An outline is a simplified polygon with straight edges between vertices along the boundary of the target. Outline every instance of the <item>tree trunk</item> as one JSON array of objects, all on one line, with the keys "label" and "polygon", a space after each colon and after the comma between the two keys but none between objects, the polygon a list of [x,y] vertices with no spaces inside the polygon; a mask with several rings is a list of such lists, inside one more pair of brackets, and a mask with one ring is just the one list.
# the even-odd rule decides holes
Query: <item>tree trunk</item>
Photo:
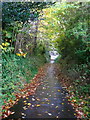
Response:
[{"label": "tree trunk", "polygon": [[34,42],[33,53],[35,53],[35,50],[37,46],[37,39],[38,29],[38,25],[39,21],[37,20],[36,24],[36,28],[35,33]]}]

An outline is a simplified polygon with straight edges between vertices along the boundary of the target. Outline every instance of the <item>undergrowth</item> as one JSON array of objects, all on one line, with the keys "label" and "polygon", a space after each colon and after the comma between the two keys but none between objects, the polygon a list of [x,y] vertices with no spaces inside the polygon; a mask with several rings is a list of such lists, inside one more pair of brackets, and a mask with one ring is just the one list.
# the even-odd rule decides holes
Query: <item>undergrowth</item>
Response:
[{"label": "undergrowth", "polygon": [[89,66],[90,68],[90,63],[88,62],[89,63],[80,64],[76,64],[75,61],[68,61],[65,59],[61,59],[60,57],[58,58],[57,58],[55,62],[58,63],[60,63],[61,69],[61,70],[65,75],[66,73],[66,76],[70,78],[68,82],[67,80],[67,85],[65,85],[69,87],[68,88],[72,97],[70,97],[71,102],[72,101],[75,101],[75,106],[78,106],[78,110],[81,111],[85,112],[84,113],[84,117],[82,114],[82,118],[86,117],[86,115],[89,119],[90,117],[89,103],[90,97],[89,98],[90,84],[90,79],[89,74],[90,76],[90,71]]},{"label": "undergrowth", "polygon": [[22,89],[24,86],[24,84],[32,82],[31,81],[31,80],[38,71],[38,68],[44,64],[45,62],[45,57],[41,56],[31,56],[23,58],[22,56],[17,56],[14,54],[3,54],[2,57],[2,103],[0,104],[4,105],[9,102],[11,101],[9,100],[15,100],[16,98],[15,93],[19,92],[19,89]]}]

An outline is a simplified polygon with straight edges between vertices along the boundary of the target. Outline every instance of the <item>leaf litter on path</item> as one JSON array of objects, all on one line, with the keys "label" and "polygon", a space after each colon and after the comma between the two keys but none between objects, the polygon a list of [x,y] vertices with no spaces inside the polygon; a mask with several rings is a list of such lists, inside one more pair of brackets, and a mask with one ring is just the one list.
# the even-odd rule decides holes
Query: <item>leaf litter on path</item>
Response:
[{"label": "leaf litter on path", "polygon": [[[25,113],[24,114],[26,115],[25,113],[27,113],[27,116],[26,117],[32,116],[32,114],[31,114],[33,112],[33,114],[34,116],[33,117],[37,117],[37,115],[39,116],[41,116],[41,115],[45,115],[44,113],[47,113],[47,115],[54,117],[54,118],[59,118],[59,117],[62,117],[64,115],[63,112],[67,112],[66,114],[67,114],[67,117],[69,113],[68,112],[70,112],[71,115],[72,117],[74,115],[74,113],[71,107],[70,107],[70,111],[67,110],[65,110],[67,108],[65,106],[68,105],[68,102],[65,105],[63,101],[64,99],[66,99],[65,97],[63,98],[63,94],[65,96],[65,93],[63,93],[61,92],[61,89],[57,89],[55,87],[57,87],[58,83],[57,79],[56,80],[53,73],[53,71],[52,71],[52,76],[50,75],[50,70],[52,70],[52,69],[48,68],[49,71],[46,78],[44,79],[44,82],[42,81],[39,82],[39,79],[40,79],[40,75],[43,77],[44,77],[44,75],[41,75],[41,73],[38,76],[37,75],[33,78],[33,80],[32,80],[33,82],[31,82],[31,84],[24,85],[26,86],[26,89],[25,90],[27,94],[24,95],[25,96],[25,100],[23,102],[25,104],[23,107],[24,110],[26,110],[26,112],[24,111]],[[40,87],[40,91],[39,88],[37,89],[38,85],[40,85],[41,83],[42,82],[42,86]],[[34,111],[37,109],[38,114],[37,115],[35,115]],[[27,108],[30,111],[27,113]],[[29,98],[30,95],[32,96]],[[45,83],[45,80],[47,83]],[[51,86],[51,83],[53,86]],[[44,99],[44,101],[41,100]],[[58,114],[61,113],[61,115]],[[30,110],[32,111],[31,113]],[[33,94],[35,95],[33,96]],[[60,103],[58,104],[58,102]],[[43,109],[45,109],[45,111]],[[23,116],[25,117],[24,115]],[[50,77],[48,78],[48,77]],[[35,93],[37,93],[35,94]],[[22,98],[24,98],[22,97]],[[30,99],[30,98],[32,98]],[[52,99],[50,100],[50,99]],[[32,103],[33,102],[33,104]],[[45,111],[47,111],[45,112]],[[40,113],[40,112],[42,112]],[[51,77],[51,78],[50,78]],[[39,78],[39,79],[38,79]],[[42,80],[43,80],[43,79]],[[60,86],[59,86],[60,87]],[[48,88],[48,89],[47,89]],[[23,90],[24,91],[24,90]],[[37,91],[36,91],[37,90]],[[56,94],[57,93],[57,94]],[[26,105],[26,106],[25,106]],[[28,108],[29,108],[29,109]],[[63,108],[63,109],[62,109]],[[30,109],[30,110],[29,109]],[[72,114],[73,114],[73,115]],[[62,115],[62,116],[61,115]],[[44,117],[45,117],[45,116]]]}]

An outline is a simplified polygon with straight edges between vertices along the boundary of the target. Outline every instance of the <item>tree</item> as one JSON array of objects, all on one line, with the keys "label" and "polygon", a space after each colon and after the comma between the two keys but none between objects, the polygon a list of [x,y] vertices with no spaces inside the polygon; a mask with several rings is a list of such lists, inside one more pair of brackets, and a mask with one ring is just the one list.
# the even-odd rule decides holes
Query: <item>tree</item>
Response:
[{"label": "tree", "polygon": [[76,63],[81,64],[85,62],[88,62],[90,58],[86,55],[89,54],[89,41],[88,41],[90,36],[88,32],[86,32],[90,29],[88,29],[89,19],[88,20],[89,15],[88,12],[89,14],[88,8],[90,3],[82,3],[76,2],[74,3],[66,3],[56,4],[50,8],[45,9],[45,16],[46,14],[45,21],[49,24],[42,28],[46,29],[45,35],[46,33],[48,37],[49,37],[58,49],[58,51],[61,55],[63,59],[66,59],[67,57],[67,62],[71,60],[74,60]]},{"label": "tree", "polygon": [[[24,49],[25,47],[24,45],[24,48],[21,48],[22,44],[28,41],[25,41],[27,40],[22,37],[25,36],[25,32],[27,36],[29,36],[30,39],[27,39],[31,41],[33,47],[32,48],[34,52],[36,47],[37,35],[38,23],[38,19],[40,11],[45,7],[49,6],[50,5],[54,3],[48,2],[50,3],[42,2],[33,2],[35,3],[31,2],[3,2],[2,7],[2,18],[3,24],[2,22],[3,32],[3,40],[6,41],[6,39],[11,40],[13,41],[11,43],[15,49],[15,53],[17,51],[19,51],[19,49]],[[31,26],[30,27],[29,20],[31,24],[32,21],[34,25],[34,23],[36,23],[35,32],[33,39],[34,42],[33,43],[31,37],[28,33],[27,35],[27,32]],[[21,34],[21,41],[17,39],[19,34],[19,37]],[[24,30],[27,29],[26,31]],[[34,26],[33,24],[32,26]]]}]

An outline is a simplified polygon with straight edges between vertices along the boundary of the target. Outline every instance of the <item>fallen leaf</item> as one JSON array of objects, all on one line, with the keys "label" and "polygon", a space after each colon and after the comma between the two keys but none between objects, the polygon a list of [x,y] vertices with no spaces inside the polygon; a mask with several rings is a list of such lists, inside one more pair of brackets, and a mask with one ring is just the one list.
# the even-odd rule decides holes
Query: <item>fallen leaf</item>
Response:
[{"label": "fallen leaf", "polygon": [[21,115],[24,115],[24,113],[21,113]]},{"label": "fallen leaf", "polygon": [[42,106],[38,104],[35,106],[39,107]]},{"label": "fallen leaf", "polygon": [[40,101],[40,99],[38,98],[35,100]]},{"label": "fallen leaf", "polygon": [[59,118],[59,116],[56,116],[56,118]]},{"label": "fallen leaf", "polygon": [[4,115],[4,118],[8,117],[5,113]]},{"label": "fallen leaf", "polygon": [[31,104],[32,103],[28,103],[26,104],[30,106]]},{"label": "fallen leaf", "polygon": [[7,112],[8,116],[12,113],[9,109]]},{"label": "fallen leaf", "polygon": [[45,102],[42,102],[42,104],[45,104]]},{"label": "fallen leaf", "polygon": [[57,91],[60,92],[60,90]]},{"label": "fallen leaf", "polygon": [[61,104],[64,105],[64,103]]},{"label": "fallen leaf", "polygon": [[73,114],[76,116],[76,113]]},{"label": "fallen leaf", "polygon": [[11,112],[11,114],[14,114],[16,112]]},{"label": "fallen leaf", "polygon": [[42,114],[37,114],[40,116],[42,116]]},{"label": "fallen leaf", "polygon": [[53,103],[50,105],[55,105]]},{"label": "fallen leaf", "polygon": [[53,114],[49,113],[47,114],[51,116]]},{"label": "fallen leaf", "polygon": [[31,106],[34,107],[34,105]]},{"label": "fallen leaf", "polygon": [[22,116],[22,118],[25,118],[25,116]]},{"label": "fallen leaf", "polygon": [[33,99],[32,97],[32,101],[35,101],[34,97]]},{"label": "fallen leaf", "polygon": [[27,103],[24,103],[25,106]]},{"label": "fallen leaf", "polygon": [[57,108],[58,108],[58,106],[54,107]]},{"label": "fallen leaf", "polygon": [[25,111],[27,109],[25,105],[23,108]]}]

